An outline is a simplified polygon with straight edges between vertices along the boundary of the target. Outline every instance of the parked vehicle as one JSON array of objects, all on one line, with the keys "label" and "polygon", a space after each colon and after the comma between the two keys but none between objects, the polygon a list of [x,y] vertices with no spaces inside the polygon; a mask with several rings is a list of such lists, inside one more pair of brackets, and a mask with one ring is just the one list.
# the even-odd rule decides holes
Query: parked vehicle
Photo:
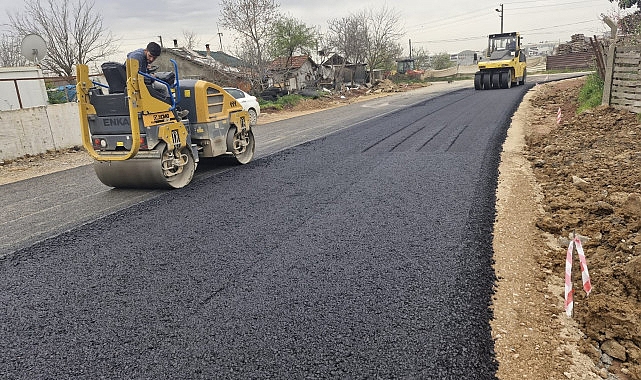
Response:
[{"label": "parked vehicle", "polygon": [[250,118],[250,126],[254,126],[257,122],[257,120],[260,115],[260,106],[256,97],[249,94],[237,88],[225,87],[227,88],[222,88],[226,91],[231,95],[238,101],[245,111],[249,112]]}]

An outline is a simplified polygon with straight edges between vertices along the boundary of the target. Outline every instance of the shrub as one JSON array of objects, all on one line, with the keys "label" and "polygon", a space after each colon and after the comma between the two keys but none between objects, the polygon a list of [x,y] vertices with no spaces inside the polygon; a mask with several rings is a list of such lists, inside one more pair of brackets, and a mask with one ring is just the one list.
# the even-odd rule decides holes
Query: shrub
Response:
[{"label": "shrub", "polygon": [[278,97],[276,101],[265,101],[259,98],[259,102],[262,110],[272,109],[277,110],[281,110],[284,108],[292,107],[299,103],[304,97],[300,95],[292,94]]},{"label": "shrub", "polygon": [[593,73],[587,77],[586,82],[581,89],[578,96],[578,106],[577,113],[583,112],[583,111],[594,108],[601,105],[603,93],[604,82],[597,73]]}]

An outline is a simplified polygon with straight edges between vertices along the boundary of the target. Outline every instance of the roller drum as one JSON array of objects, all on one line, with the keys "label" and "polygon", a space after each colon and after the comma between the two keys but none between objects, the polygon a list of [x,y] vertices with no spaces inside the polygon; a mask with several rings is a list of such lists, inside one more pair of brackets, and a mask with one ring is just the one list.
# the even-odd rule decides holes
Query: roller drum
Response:
[{"label": "roller drum", "polygon": [[142,158],[137,157],[123,161],[95,161],[93,165],[96,174],[100,181],[105,185],[117,188],[171,189],[184,187],[192,180],[195,169],[195,163],[190,153],[183,153],[187,160],[186,164],[176,171],[176,175],[167,176],[163,170],[162,165],[162,161],[160,155],[156,157]]}]

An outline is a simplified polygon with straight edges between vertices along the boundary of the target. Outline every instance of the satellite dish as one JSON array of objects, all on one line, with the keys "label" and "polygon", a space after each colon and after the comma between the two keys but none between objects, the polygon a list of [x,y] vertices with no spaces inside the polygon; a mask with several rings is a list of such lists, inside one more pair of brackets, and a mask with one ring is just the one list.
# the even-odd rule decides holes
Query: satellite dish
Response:
[{"label": "satellite dish", "polygon": [[24,37],[21,43],[21,54],[27,59],[32,62],[37,63],[45,57],[47,53],[47,48],[45,40],[39,35],[35,34],[29,34]]}]

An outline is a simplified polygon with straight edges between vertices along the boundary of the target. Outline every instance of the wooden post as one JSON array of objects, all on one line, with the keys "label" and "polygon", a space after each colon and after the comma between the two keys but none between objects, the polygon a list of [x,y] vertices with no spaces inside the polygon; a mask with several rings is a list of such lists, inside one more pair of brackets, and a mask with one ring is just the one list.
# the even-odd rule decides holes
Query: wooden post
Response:
[{"label": "wooden post", "polygon": [[613,41],[609,48],[605,73],[604,87],[603,90],[602,105],[610,106],[612,86],[613,82],[614,66],[616,51],[616,43]]},{"label": "wooden post", "polygon": [[591,36],[590,38],[590,42],[594,51],[595,55],[598,72],[601,80],[605,80],[605,68],[603,46],[598,40],[596,36],[594,36],[594,40]]}]

